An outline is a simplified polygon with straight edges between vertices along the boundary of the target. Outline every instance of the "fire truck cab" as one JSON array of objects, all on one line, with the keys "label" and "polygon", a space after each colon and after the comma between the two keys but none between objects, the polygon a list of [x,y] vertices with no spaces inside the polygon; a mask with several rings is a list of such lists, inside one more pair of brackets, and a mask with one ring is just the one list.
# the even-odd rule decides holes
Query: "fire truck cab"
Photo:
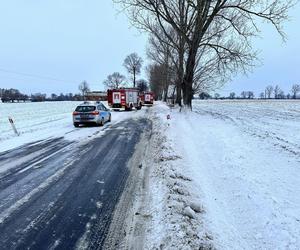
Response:
[{"label": "fire truck cab", "polygon": [[141,109],[142,105],[139,95],[139,90],[136,88],[122,88],[118,89],[109,89],[107,92],[108,100],[108,104],[112,110],[124,110],[129,111],[133,109],[134,108],[138,110]]}]

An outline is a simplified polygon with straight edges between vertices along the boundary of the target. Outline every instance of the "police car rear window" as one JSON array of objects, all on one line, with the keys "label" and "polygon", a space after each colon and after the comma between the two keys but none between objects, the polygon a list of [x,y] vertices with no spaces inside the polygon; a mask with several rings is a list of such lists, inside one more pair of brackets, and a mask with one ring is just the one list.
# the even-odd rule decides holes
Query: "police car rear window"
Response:
[{"label": "police car rear window", "polygon": [[95,110],[97,108],[94,106],[78,106],[76,109],[77,112],[90,112]]}]

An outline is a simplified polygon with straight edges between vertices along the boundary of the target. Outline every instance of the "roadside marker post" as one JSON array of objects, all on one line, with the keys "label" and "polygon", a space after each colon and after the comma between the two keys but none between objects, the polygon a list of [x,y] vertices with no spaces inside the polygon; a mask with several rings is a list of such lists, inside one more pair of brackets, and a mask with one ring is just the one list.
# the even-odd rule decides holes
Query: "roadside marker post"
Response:
[{"label": "roadside marker post", "polygon": [[10,117],[8,117],[8,119],[13,129],[14,133],[18,136],[20,135],[17,130],[14,123],[13,119]]},{"label": "roadside marker post", "polygon": [[169,120],[171,120],[171,117],[169,113],[167,116],[168,126],[170,126],[170,124]]}]

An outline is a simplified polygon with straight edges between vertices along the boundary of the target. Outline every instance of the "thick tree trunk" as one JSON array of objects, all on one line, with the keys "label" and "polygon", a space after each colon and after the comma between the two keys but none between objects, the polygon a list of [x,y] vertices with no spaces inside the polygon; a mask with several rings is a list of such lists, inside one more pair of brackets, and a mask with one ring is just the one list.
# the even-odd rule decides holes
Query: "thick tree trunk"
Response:
[{"label": "thick tree trunk", "polygon": [[182,104],[182,86],[184,75],[184,43],[182,38],[180,41],[180,47],[178,53],[179,51],[179,62],[178,79],[176,83],[176,104],[178,104],[181,108]]},{"label": "thick tree trunk", "polygon": [[187,60],[186,71],[184,77],[182,86],[183,88],[183,99],[184,105],[185,105],[190,108],[192,108],[193,91],[193,87],[194,73],[196,63],[197,47],[198,46],[192,46],[190,50],[189,55]]},{"label": "thick tree trunk", "polygon": [[210,1],[201,1],[201,8],[204,12],[205,13],[199,12],[197,14],[193,36],[190,43],[188,56],[185,73],[183,81],[183,97],[184,105],[185,105],[191,109],[192,109],[193,90],[194,72],[195,74],[196,60],[197,54],[201,40],[205,31],[203,29],[203,20],[205,20],[208,12],[208,9]]},{"label": "thick tree trunk", "polygon": [[168,90],[166,88],[164,89],[163,100],[165,102],[167,102],[167,98]]},{"label": "thick tree trunk", "polygon": [[181,82],[178,82],[176,88],[176,104],[178,104],[181,108],[182,104],[181,102],[182,98],[181,91],[182,91]]},{"label": "thick tree trunk", "polygon": [[169,80],[168,69],[169,71],[168,66],[167,64],[166,69],[165,82],[163,90],[164,95],[163,93],[163,101],[166,102],[168,97],[169,82],[168,82]]},{"label": "thick tree trunk", "polygon": [[167,51],[167,53],[165,57],[165,77],[164,81],[165,81],[163,89],[164,94],[163,97],[163,101],[166,102],[168,97],[169,81],[169,51]]},{"label": "thick tree trunk", "polygon": [[[179,38],[178,57],[178,64],[179,62],[178,69],[178,73],[176,85],[176,104],[178,104],[181,108],[182,104],[182,91],[183,87],[182,85],[184,77],[184,58],[186,41],[182,34],[179,34]],[[184,1],[182,0],[180,0],[179,2],[180,18],[179,16],[180,21],[180,25],[181,29],[185,29],[186,28],[185,9]]]}]

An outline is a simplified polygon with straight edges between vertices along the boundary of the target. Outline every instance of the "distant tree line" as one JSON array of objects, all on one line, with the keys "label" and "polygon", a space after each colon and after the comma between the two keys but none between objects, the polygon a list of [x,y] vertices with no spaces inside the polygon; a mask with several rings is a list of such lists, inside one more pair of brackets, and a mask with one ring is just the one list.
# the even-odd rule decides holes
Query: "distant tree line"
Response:
[{"label": "distant tree line", "polygon": [[36,93],[29,95],[21,93],[19,90],[11,88],[12,89],[0,89],[0,97],[2,102],[33,102],[54,101],[76,101],[83,100],[83,99],[82,95],[78,94],[69,93],[65,94],[62,93],[57,95],[58,94],[52,93],[51,95],[47,96],[47,94],[41,93]]},{"label": "distant tree line", "polygon": [[300,92],[300,84],[294,84],[291,89],[290,92],[285,95],[284,91],[281,89],[279,85],[277,85],[273,87],[272,85],[268,85],[265,89],[265,91],[261,93],[259,97],[262,99],[272,99],[270,98],[279,99],[295,99],[300,98],[298,95]]},{"label": "distant tree line", "polygon": [[[300,99],[300,84],[294,84],[291,89],[289,93],[285,94],[283,90],[281,89],[279,85],[274,86],[270,85],[269,85],[265,88],[264,92],[261,92],[257,98],[260,99]],[[215,93],[213,97],[209,93],[203,92],[200,93],[199,96],[200,99],[252,99],[256,98],[254,92],[252,91],[242,91],[238,96],[235,92],[231,92],[228,96],[222,96],[218,93]]]},{"label": "distant tree line", "polygon": [[3,102],[15,102],[15,101],[19,102],[23,101],[24,102],[28,100],[29,98],[29,96],[20,92],[19,90],[11,88],[12,89],[0,89],[0,97]]},{"label": "distant tree line", "polygon": [[47,97],[46,96],[45,101],[79,101],[83,100],[83,99],[82,95],[78,94],[69,93],[65,94],[61,93],[62,94],[57,95],[54,93],[53,93],[49,96],[51,97]]},{"label": "distant tree line", "polygon": [[[81,101],[85,99],[90,89],[89,85],[86,80],[79,84],[78,89],[80,92],[80,94],[66,93],[67,94],[61,93],[59,94],[53,93],[47,96],[47,94],[43,93],[36,93],[28,95],[22,93],[17,89],[12,88],[8,89],[0,88],[0,102],[33,102],[56,101]],[[140,74],[142,64],[142,60],[135,52],[127,56],[124,62],[124,66],[128,72],[131,76],[133,81],[133,87],[138,88],[141,92],[149,89],[147,81],[143,79],[136,79],[136,76]],[[115,72],[107,77],[103,84],[108,88],[130,87],[125,83],[126,77],[117,72]]]}]

